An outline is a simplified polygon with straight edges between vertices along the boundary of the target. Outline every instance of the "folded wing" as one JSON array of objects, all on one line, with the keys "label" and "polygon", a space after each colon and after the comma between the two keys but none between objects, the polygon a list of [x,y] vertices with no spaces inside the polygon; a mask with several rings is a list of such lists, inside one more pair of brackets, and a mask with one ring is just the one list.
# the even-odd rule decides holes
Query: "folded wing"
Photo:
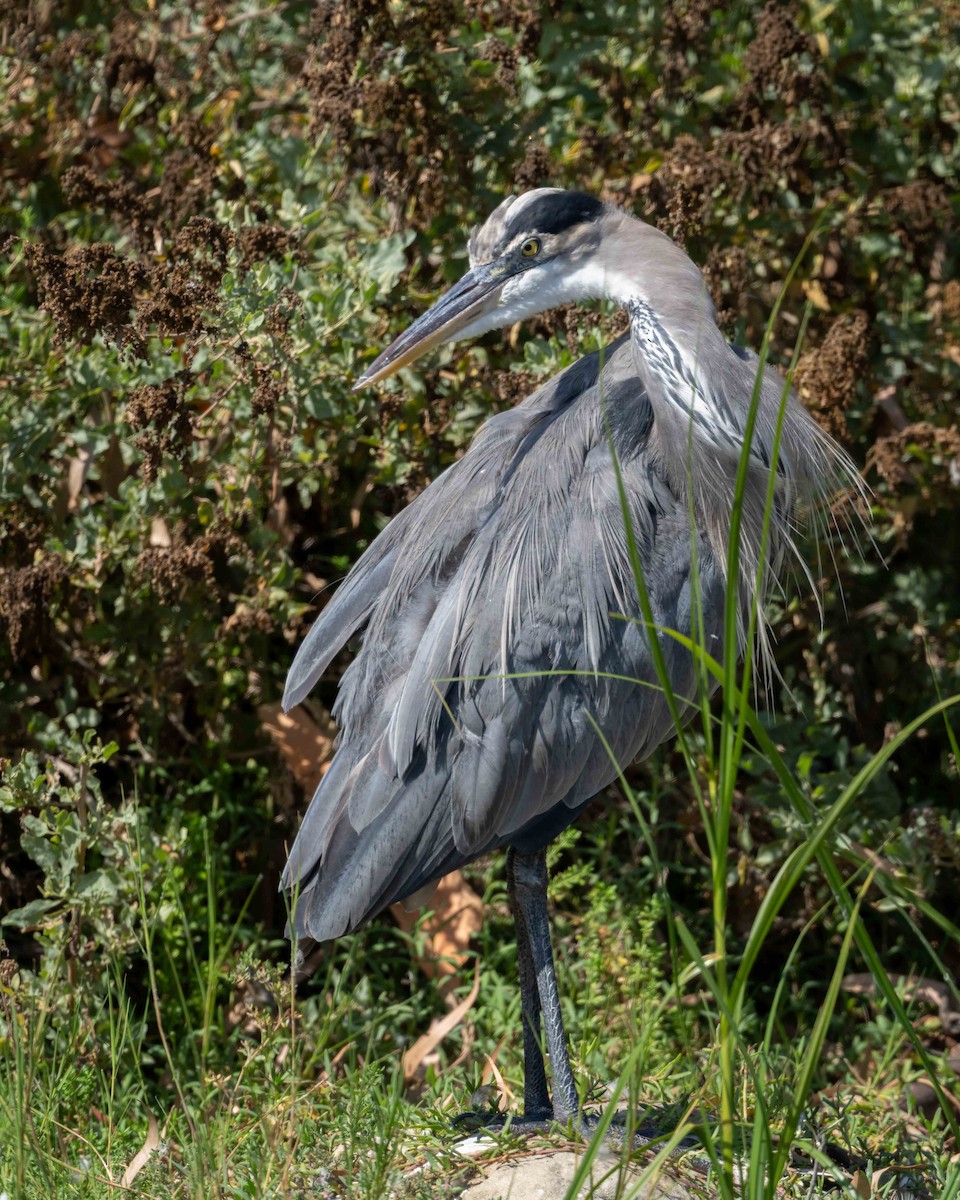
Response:
[{"label": "folded wing", "polygon": [[[715,627],[702,631],[711,652],[718,656],[723,590],[719,567],[685,510],[662,481],[646,445],[652,412],[631,368],[631,347],[622,341],[604,355],[582,359],[544,391],[486,423],[467,454],[396,518],[359,561],[303,643],[290,674],[284,703],[295,704],[308,692],[341,646],[364,626],[363,645],[344,676],[334,713],[342,727],[337,752],[311,803],[292,851],[282,884],[296,890],[294,926],[317,940],[337,936],[458,866],[507,842],[529,850],[548,841],[633,758],[648,753],[673,730],[639,610],[613,456],[617,454],[656,623],[689,635],[692,630],[691,558],[695,550],[703,612],[715,614]],[[659,636],[673,688],[683,698],[695,694],[693,662],[675,639]]]}]

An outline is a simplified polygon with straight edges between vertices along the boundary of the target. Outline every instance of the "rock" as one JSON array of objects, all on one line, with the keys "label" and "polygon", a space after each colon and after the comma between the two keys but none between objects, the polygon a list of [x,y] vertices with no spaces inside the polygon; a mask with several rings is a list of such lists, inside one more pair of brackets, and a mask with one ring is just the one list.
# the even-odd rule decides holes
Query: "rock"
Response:
[{"label": "rock", "polygon": [[[461,1200],[565,1200],[583,1157],[567,1150],[550,1153],[519,1157],[511,1162],[498,1164],[479,1182],[470,1186],[462,1193]],[[707,1194],[704,1188],[677,1179],[671,1164],[665,1167],[658,1178],[637,1189],[630,1181],[639,1178],[643,1167],[626,1167],[627,1179],[622,1176],[624,1169],[621,1158],[609,1151],[601,1151],[594,1160],[589,1180],[577,1194],[578,1200],[617,1200],[625,1194],[624,1187],[632,1200],[702,1200]]]}]

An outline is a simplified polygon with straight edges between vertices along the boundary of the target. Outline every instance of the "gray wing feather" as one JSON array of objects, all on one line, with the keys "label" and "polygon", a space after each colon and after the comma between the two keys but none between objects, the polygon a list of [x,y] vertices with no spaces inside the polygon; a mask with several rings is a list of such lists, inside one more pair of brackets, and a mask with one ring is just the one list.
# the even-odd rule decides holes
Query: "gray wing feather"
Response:
[{"label": "gray wing feather", "polygon": [[313,625],[299,648],[287,677],[282,703],[286,712],[300,703],[316,684],[335,655],[366,621],[390,577],[396,554],[395,547],[389,554],[379,556],[379,561],[367,565],[362,557],[356,565],[355,572],[338,591],[319,619]]},{"label": "gray wing feather", "polygon": [[434,522],[440,522],[452,507],[456,491],[458,463],[442,474],[431,487],[399,514],[359,559],[310,630],[299,648],[287,677],[282,704],[287,712],[308,695],[339,650],[366,624],[395,573],[402,579],[405,565],[398,561],[400,548],[406,548],[411,535],[422,523],[426,506]]}]

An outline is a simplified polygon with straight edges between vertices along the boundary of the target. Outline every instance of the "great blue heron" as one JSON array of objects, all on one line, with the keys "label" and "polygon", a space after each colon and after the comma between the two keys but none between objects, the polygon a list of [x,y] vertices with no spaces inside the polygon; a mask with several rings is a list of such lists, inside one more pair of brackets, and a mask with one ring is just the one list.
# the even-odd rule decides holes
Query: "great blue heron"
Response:
[{"label": "great blue heron", "polygon": [[[653,661],[628,545],[627,519],[633,529],[655,626],[698,637],[715,656],[722,656],[725,593],[736,588],[743,640],[749,615],[794,549],[792,534],[798,505],[853,477],[853,466],[774,373],[723,339],[701,272],[678,246],[658,230],[589,195],[545,188],[505,200],[469,241],[469,272],[369,366],[356,387],[381,381],[439,343],[471,337],[568,302],[606,296],[627,310],[631,328],[602,353],[591,353],[482,426],[467,453],[392,521],[361,557],[306,637],[291,668],[283,701],[287,709],[303,700],[345,642],[363,629],[362,646],[343,677],[334,712],[341,730],[336,754],[304,817],[282,883],[298,891],[292,925],[299,936],[323,941],[357,928],[392,902],[416,897],[450,871],[506,845],[509,896],[517,933],[524,1048],[524,1115],[528,1121],[577,1118],[580,1104],[565,1045],[548,927],[546,846],[632,760],[650,754],[675,728]],[[735,478],[752,402],[756,409],[742,511],[739,578],[725,577]],[[698,665],[677,638],[658,638],[672,691],[683,703],[697,694]],[[551,1102],[541,1048],[541,1019],[554,1082]],[[774,459],[774,500],[764,543],[764,513]],[[614,455],[626,494],[628,513],[621,502]]]}]

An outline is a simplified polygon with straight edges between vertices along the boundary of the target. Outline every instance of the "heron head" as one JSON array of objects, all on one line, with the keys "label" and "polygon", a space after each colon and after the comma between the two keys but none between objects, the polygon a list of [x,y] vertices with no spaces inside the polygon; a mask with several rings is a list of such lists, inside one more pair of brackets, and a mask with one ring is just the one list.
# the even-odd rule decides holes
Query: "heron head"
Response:
[{"label": "heron head", "polygon": [[355,389],[383,380],[437,345],[479,335],[578,298],[608,294],[601,281],[606,269],[599,257],[606,219],[619,219],[621,214],[590,195],[544,187],[504,201],[469,240],[470,270],[377,358],[356,383]]}]

